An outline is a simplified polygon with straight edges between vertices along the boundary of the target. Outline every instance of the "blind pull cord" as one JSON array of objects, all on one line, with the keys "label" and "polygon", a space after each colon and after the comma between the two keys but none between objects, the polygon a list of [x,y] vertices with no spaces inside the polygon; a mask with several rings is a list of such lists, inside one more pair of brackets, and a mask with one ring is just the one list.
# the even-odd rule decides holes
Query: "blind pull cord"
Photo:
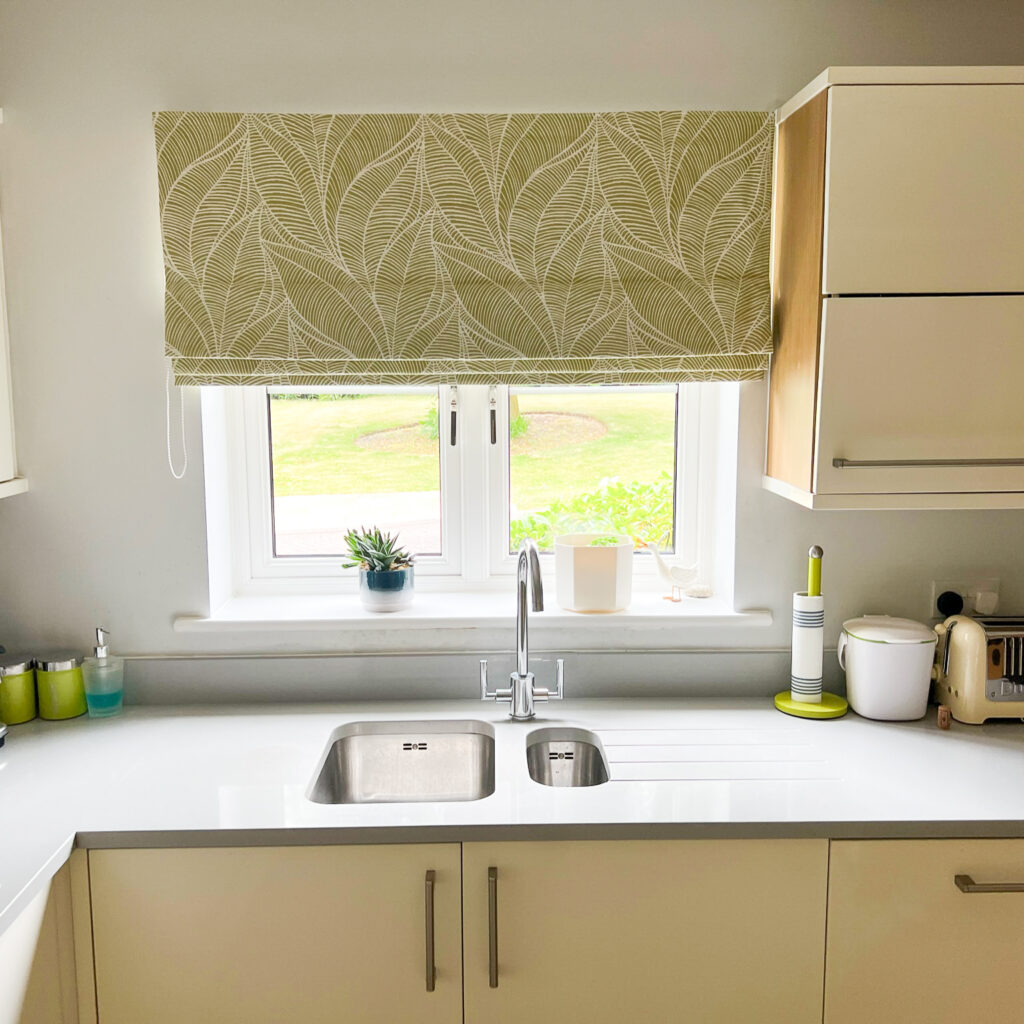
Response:
[{"label": "blind pull cord", "polygon": [[186,442],[184,402],[184,391],[183,387],[178,387],[179,406],[180,445],[182,456],[182,465],[179,472],[175,467],[172,450],[171,403],[171,391],[173,383],[173,370],[169,359],[166,366],[165,383],[165,416],[168,465],[172,476],[175,480],[182,480],[188,470],[188,452]]}]

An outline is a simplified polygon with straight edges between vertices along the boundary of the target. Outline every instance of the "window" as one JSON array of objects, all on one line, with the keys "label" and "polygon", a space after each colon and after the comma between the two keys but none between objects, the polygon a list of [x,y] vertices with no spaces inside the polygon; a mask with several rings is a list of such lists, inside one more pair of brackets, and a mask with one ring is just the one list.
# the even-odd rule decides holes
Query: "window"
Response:
[{"label": "window", "polygon": [[578,388],[570,390],[518,389],[509,394],[509,551],[516,551],[523,537],[534,537],[542,551],[552,551],[554,535],[578,531],[623,533],[673,551],[678,457],[678,388]]},{"label": "window", "polygon": [[717,558],[719,535],[733,520],[738,384],[690,384],[653,386],[530,388],[467,386],[432,388],[203,388],[204,446],[208,467],[222,459],[225,474],[207,472],[208,514],[224,514],[223,544],[211,541],[211,561],[231,562],[229,590],[236,595],[343,591],[355,588],[355,572],[340,569],[347,529],[375,525],[394,533],[417,554],[418,587],[432,589],[504,587],[522,538],[536,539],[544,560],[552,559],[554,537],[567,532],[625,533],[636,540],[635,579],[658,587],[655,566],[644,545],[655,545],[678,561],[699,564],[702,578],[716,586],[730,560]]},{"label": "window", "polygon": [[442,555],[441,470],[437,390],[357,392],[329,389],[311,392],[296,388],[267,390],[273,554],[277,557],[327,556],[344,554],[346,529],[363,524],[386,524],[388,530],[399,532],[405,544],[422,556]]}]

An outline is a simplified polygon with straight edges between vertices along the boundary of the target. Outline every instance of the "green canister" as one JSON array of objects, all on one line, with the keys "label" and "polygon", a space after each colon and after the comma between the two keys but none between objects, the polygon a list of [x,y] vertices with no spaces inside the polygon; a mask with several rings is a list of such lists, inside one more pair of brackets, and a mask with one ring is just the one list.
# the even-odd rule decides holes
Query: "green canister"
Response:
[{"label": "green canister", "polygon": [[82,670],[82,656],[72,651],[60,650],[42,654],[36,658],[36,681],[40,718],[51,720],[67,719],[85,714],[87,707]]},{"label": "green canister", "polygon": [[35,719],[37,712],[34,667],[34,659],[29,656],[6,653],[0,656],[0,723],[11,726]]}]

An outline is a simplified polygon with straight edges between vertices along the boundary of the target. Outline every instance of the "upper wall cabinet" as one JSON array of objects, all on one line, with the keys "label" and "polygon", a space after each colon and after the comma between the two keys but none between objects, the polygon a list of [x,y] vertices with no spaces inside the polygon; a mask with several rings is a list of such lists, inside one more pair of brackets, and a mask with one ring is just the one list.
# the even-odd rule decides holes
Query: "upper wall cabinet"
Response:
[{"label": "upper wall cabinet", "polygon": [[1024,408],[1018,386],[1024,367],[1024,68],[831,68],[778,112],[773,246],[773,353],[770,386],[766,488],[812,508],[957,508],[1024,507]]},{"label": "upper wall cabinet", "polygon": [[9,356],[6,297],[3,274],[3,261],[2,240],[0,240],[0,498],[19,493],[27,489],[26,481],[18,477],[15,452],[13,412]]},{"label": "upper wall cabinet", "polygon": [[13,426],[13,413],[11,397],[9,360],[5,332],[0,338],[0,498],[6,495],[16,477],[16,465]]}]

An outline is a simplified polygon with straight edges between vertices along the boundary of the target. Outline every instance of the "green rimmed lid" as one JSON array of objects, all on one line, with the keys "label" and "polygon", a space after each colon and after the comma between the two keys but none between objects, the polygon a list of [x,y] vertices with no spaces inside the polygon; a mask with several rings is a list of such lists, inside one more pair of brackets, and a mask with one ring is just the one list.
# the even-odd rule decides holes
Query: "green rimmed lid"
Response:
[{"label": "green rimmed lid", "polygon": [[934,643],[938,640],[934,630],[924,624],[913,620],[882,615],[866,615],[843,622],[843,629],[849,636],[872,643],[893,644],[915,644]]}]

